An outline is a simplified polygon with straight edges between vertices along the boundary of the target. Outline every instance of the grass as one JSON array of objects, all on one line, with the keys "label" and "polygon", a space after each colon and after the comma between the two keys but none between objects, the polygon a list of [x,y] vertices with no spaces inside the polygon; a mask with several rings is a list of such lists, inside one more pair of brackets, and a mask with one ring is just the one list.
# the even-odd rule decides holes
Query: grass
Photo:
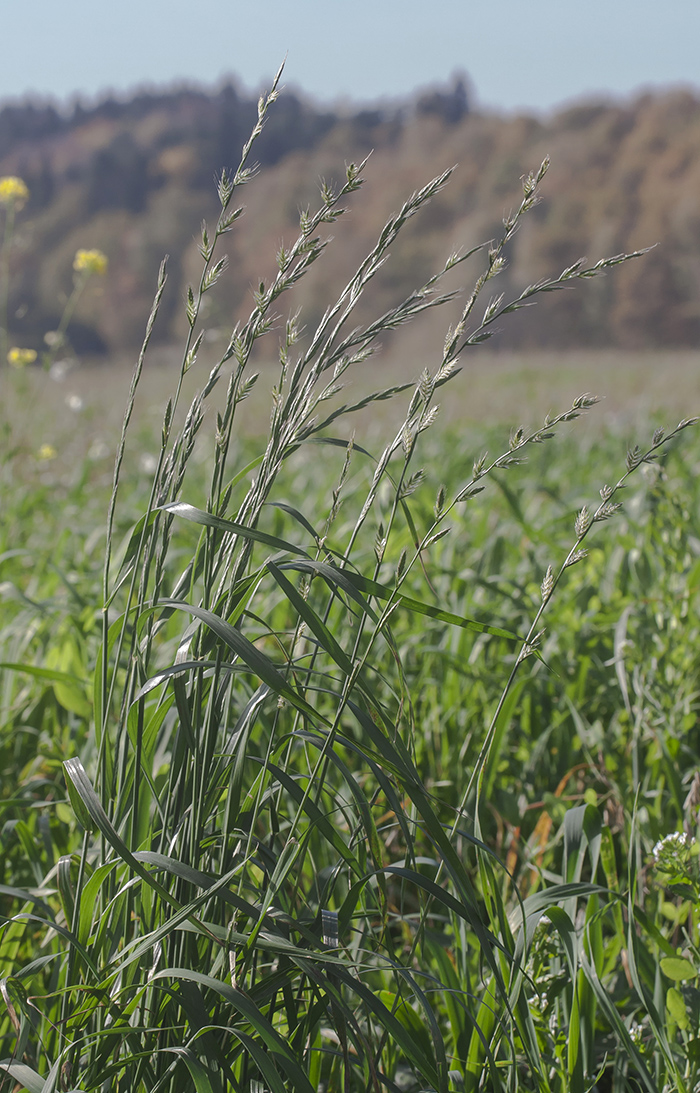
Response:
[{"label": "grass", "polygon": [[[363,176],[352,164],[340,192],[323,189],[317,211],[302,214],[298,239],[278,254],[278,277],[257,289],[248,322],[234,330],[223,357],[202,368],[199,311],[220,270],[222,242],[236,221],[236,191],[249,183],[250,145],[235,176],[220,179],[221,219],[202,235],[202,276],[186,300],[190,331],[158,434],[132,416],[148,369],[136,366],[110,489],[98,459],[37,458],[39,436],[12,423],[3,489],[0,738],[3,759],[0,958],[5,1074],[30,1093],[64,1090],[440,1090],[695,1089],[699,1043],[697,611],[700,543],[694,451],[683,423],[667,437],[651,425],[644,446],[627,451],[619,426],[582,459],[582,442],[565,435],[596,400],[582,395],[537,424],[512,430],[490,454],[466,453],[464,428],[438,430],[436,405],[475,378],[458,367],[514,306],[627,260],[626,255],[540,283],[522,300],[478,306],[547,170],[525,179],[521,206],[505,223],[502,240],[482,247],[484,271],[435,363],[416,378],[356,395],[376,338],[441,303],[438,278],[365,328],[353,328],[353,311],[400,229],[449,179],[441,176],[407,200],[317,331],[303,338],[297,318],[273,321],[285,295],[323,255],[327,229]],[[253,355],[277,326],[281,353],[264,442],[249,438]],[[353,438],[355,416],[370,414],[373,427]],[[365,368],[356,388],[343,390],[346,379]],[[261,127],[275,93],[260,103]]]},{"label": "grass", "polygon": [[[465,362],[466,376],[452,389],[450,398],[441,408],[441,425],[482,434],[485,422],[491,427],[509,428],[515,420],[534,424],[546,409],[569,404],[584,388],[603,392],[601,405],[587,425],[586,436],[619,429],[629,441],[653,420],[678,420],[699,398],[696,354],[689,351],[648,351],[631,353],[614,351],[500,353],[487,347]],[[91,452],[93,458],[108,462],[118,438],[132,374],[130,362],[121,360],[103,364],[84,365],[62,374],[59,369],[50,380],[39,371],[24,374],[5,386],[9,413],[29,452],[37,450],[37,437],[57,448],[59,467],[79,463]],[[150,356],[141,382],[134,412],[135,427],[144,448],[150,443],[162,415],[162,405],[178,376],[177,348],[157,347]],[[348,382],[355,398],[365,398],[373,392],[379,366],[385,386],[396,386],[420,373],[431,347],[421,356],[414,347],[401,353],[383,355],[354,370]],[[237,426],[238,434],[250,439],[263,435],[268,425],[270,390],[277,380],[277,363],[264,360],[259,364],[261,379],[249,396],[246,412]],[[353,423],[358,439],[374,440],[391,422],[392,405],[376,405],[357,415]],[[186,396],[191,399],[196,391],[197,375],[186,376]],[[32,407],[31,419],[21,426],[28,400]],[[204,368],[216,362],[212,356],[204,358]]]}]

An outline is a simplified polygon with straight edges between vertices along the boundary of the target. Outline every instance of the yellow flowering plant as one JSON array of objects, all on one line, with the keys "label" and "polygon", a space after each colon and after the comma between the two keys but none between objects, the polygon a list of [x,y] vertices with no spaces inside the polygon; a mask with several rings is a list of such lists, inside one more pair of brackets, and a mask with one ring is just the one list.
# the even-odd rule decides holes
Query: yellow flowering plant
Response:
[{"label": "yellow flowering plant", "polygon": [[25,205],[29,197],[29,190],[25,183],[21,178],[14,176],[5,176],[0,179],[0,204],[14,209],[19,210]]},{"label": "yellow flowering plant", "polygon": [[[14,230],[15,214],[25,206],[30,196],[30,191],[23,179],[17,176],[0,176],[0,207],[4,209],[4,228],[0,253],[0,361],[6,360],[14,368],[20,370],[37,359],[36,350],[9,346],[8,314],[10,259]],[[81,248],[76,251],[73,262],[74,278],[73,290],[67,301],[57,329],[48,333],[45,340],[49,348],[42,358],[44,367],[48,369],[52,365],[59,350],[66,345],[66,331],[87,282],[93,275],[104,276],[108,267],[108,258],[100,249]]]},{"label": "yellow flowering plant", "polygon": [[8,309],[9,287],[9,261],[14,229],[15,213],[23,208],[30,196],[28,187],[22,179],[16,176],[5,176],[0,178],[0,204],[5,210],[3,239],[0,248],[0,360],[6,359],[8,351]]},{"label": "yellow flowering plant", "polygon": [[14,368],[19,369],[23,368],[27,365],[33,363],[37,358],[37,353],[34,349],[26,348],[12,347],[7,354],[8,363]]},{"label": "yellow flowering plant", "polygon": [[58,351],[66,344],[66,330],[81,296],[89,279],[94,275],[102,276],[106,273],[108,266],[108,257],[98,249],[78,249],[73,260],[74,280],[73,290],[67,302],[58,327],[55,331],[48,332],[45,339],[50,351],[44,356],[44,365],[48,368],[53,362]]},{"label": "yellow flowering plant", "polygon": [[97,249],[79,249],[76,253],[73,264],[73,269],[77,272],[89,275],[96,274],[101,276],[105,274],[108,266],[108,260],[105,254]]}]

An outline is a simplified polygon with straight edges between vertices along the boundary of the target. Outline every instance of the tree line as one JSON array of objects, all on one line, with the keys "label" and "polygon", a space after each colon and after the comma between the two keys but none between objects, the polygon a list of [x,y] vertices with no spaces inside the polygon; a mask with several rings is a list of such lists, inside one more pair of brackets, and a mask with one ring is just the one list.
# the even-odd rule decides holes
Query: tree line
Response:
[{"label": "tree line", "polygon": [[[546,307],[520,313],[498,344],[531,347],[653,348],[694,346],[700,337],[700,98],[688,91],[646,94],[626,102],[586,101],[544,117],[488,113],[474,107],[466,79],[457,77],[445,86],[422,91],[411,99],[360,109],[329,108],[284,91],[255,149],[259,176],[247,192],[253,231],[242,222],[230,236],[229,264],[215,310],[206,318],[215,337],[249,309],[253,289],[275,270],[275,251],[291,236],[303,210],[315,202],[320,179],[332,185],[350,161],[371,156],[361,214],[352,211],[333,229],[346,243],[321,259],[301,298],[308,325],[321,313],[327,290],[339,287],[362,251],[370,249],[383,219],[436,169],[458,164],[452,182],[415,229],[406,233],[391,272],[377,277],[371,307],[381,309],[424,280],[452,250],[496,236],[502,219],[519,200],[519,180],[548,153],[552,160],[544,198],[527,228],[517,236],[498,290],[513,294],[524,288],[524,274],[549,275],[585,255],[590,260],[619,251],[655,247],[645,257],[581,292],[556,294]],[[258,109],[256,100],[229,83],[212,92],[186,86],[64,108],[40,102],[10,103],[0,109],[0,176],[17,175],[26,182],[31,195],[14,229],[8,318],[12,339],[33,346],[55,325],[70,285],[71,262],[78,247],[98,248],[110,257],[108,278],[82,297],[71,328],[75,352],[91,354],[129,352],[140,341],[160,258],[170,254],[170,280],[159,332],[165,341],[178,337],[184,318],[182,303],[196,256],[201,219],[216,217],[216,176],[235,166]],[[445,320],[435,316],[435,337]]]}]

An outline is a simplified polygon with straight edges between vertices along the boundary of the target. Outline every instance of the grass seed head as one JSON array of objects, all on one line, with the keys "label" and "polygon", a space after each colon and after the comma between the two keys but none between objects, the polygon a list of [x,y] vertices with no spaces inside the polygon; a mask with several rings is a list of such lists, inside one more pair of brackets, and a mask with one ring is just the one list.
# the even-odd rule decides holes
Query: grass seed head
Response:
[{"label": "grass seed head", "polygon": [[586,533],[591,525],[592,519],[587,507],[584,505],[579,512],[575,521],[575,533],[577,540],[580,540]]}]

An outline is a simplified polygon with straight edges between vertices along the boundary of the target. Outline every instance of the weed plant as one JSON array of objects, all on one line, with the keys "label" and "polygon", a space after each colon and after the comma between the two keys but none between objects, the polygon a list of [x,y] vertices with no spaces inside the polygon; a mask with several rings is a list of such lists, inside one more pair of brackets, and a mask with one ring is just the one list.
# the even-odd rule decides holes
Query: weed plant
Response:
[{"label": "weed plant", "polygon": [[[10,281],[10,261],[14,240],[16,216],[24,207],[30,196],[28,188],[22,179],[16,176],[0,177],[0,208],[3,222],[2,241],[0,245],[0,362],[21,369],[37,361],[38,354],[35,349],[15,346],[10,348],[9,337],[10,333],[8,312]],[[46,332],[44,339],[47,349],[41,356],[41,364],[47,371],[53,365],[59,352],[72,356],[72,352],[67,335],[67,330],[76,308],[90,278],[94,275],[104,275],[108,265],[107,257],[97,249],[78,249],[73,262],[73,290],[65,301],[57,329]]]},{"label": "weed plant", "polygon": [[[188,332],[178,384],[165,409],[156,470],[139,519],[119,544],[122,473],[139,378],[167,279],[163,264],[118,448],[108,522],[91,719],[84,681],[97,639],[89,590],[74,589],[82,608],[65,612],[70,655],[51,665],[51,642],[41,650],[41,608],[27,596],[2,637],[8,649],[3,724],[25,727],[5,749],[8,764],[28,763],[32,733],[51,737],[43,763],[21,773],[17,798],[4,797],[1,957],[6,1080],[33,1093],[61,1090],[144,1091],[488,1090],[695,1089],[698,1081],[698,863],[696,835],[700,777],[682,784],[695,765],[697,667],[681,640],[698,570],[694,523],[679,513],[669,474],[677,429],[627,453],[626,467],[561,527],[571,497],[555,498],[556,520],[540,519],[541,492],[518,497],[508,479],[514,467],[597,401],[587,394],[534,430],[515,429],[498,456],[479,455],[469,471],[459,450],[431,498],[416,455],[438,419],[438,391],[456,380],[462,353],[490,336],[496,322],[547,292],[593,277],[637,254],[577,264],[507,300],[495,296],[477,316],[486,286],[504,266],[508,243],[535,201],[548,163],[524,180],[522,200],[498,240],[453,256],[423,287],[366,326],[353,326],[354,312],[403,227],[449,182],[446,171],[409,198],[307,338],[294,311],[284,324],[267,441],[247,463],[235,466],[235,428],[256,378],[249,366],[257,343],[278,328],[281,299],[322,255],[346,199],[361,186],[364,165],[351,164],[338,187],[323,183],[318,209],[302,213],[297,239],[277,253],[277,274],[254,292],[254,304],[177,426],[182,380],[201,354],[201,304],[226,267],[219,245],[239,219],[238,192],[252,180],[251,152],[278,91],[274,82],[236,172],[219,177],[219,222],[202,230],[200,282],[187,293]],[[478,251],[485,265],[435,363],[417,381],[341,404],[344,380],[383,334],[455,298],[440,288],[443,276]],[[351,437],[352,413],[387,398],[403,408],[383,450],[373,456]],[[600,551],[587,552],[594,526],[616,515],[623,496],[636,499],[637,524],[620,523],[619,552],[601,575]],[[193,455],[209,408],[216,430],[206,489],[192,475]],[[68,799],[62,797],[55,765],[71,749],[64,766]],[[640,470],[657,477],[632,491]],[[16,681],[23,671],[40,691]]]}]

